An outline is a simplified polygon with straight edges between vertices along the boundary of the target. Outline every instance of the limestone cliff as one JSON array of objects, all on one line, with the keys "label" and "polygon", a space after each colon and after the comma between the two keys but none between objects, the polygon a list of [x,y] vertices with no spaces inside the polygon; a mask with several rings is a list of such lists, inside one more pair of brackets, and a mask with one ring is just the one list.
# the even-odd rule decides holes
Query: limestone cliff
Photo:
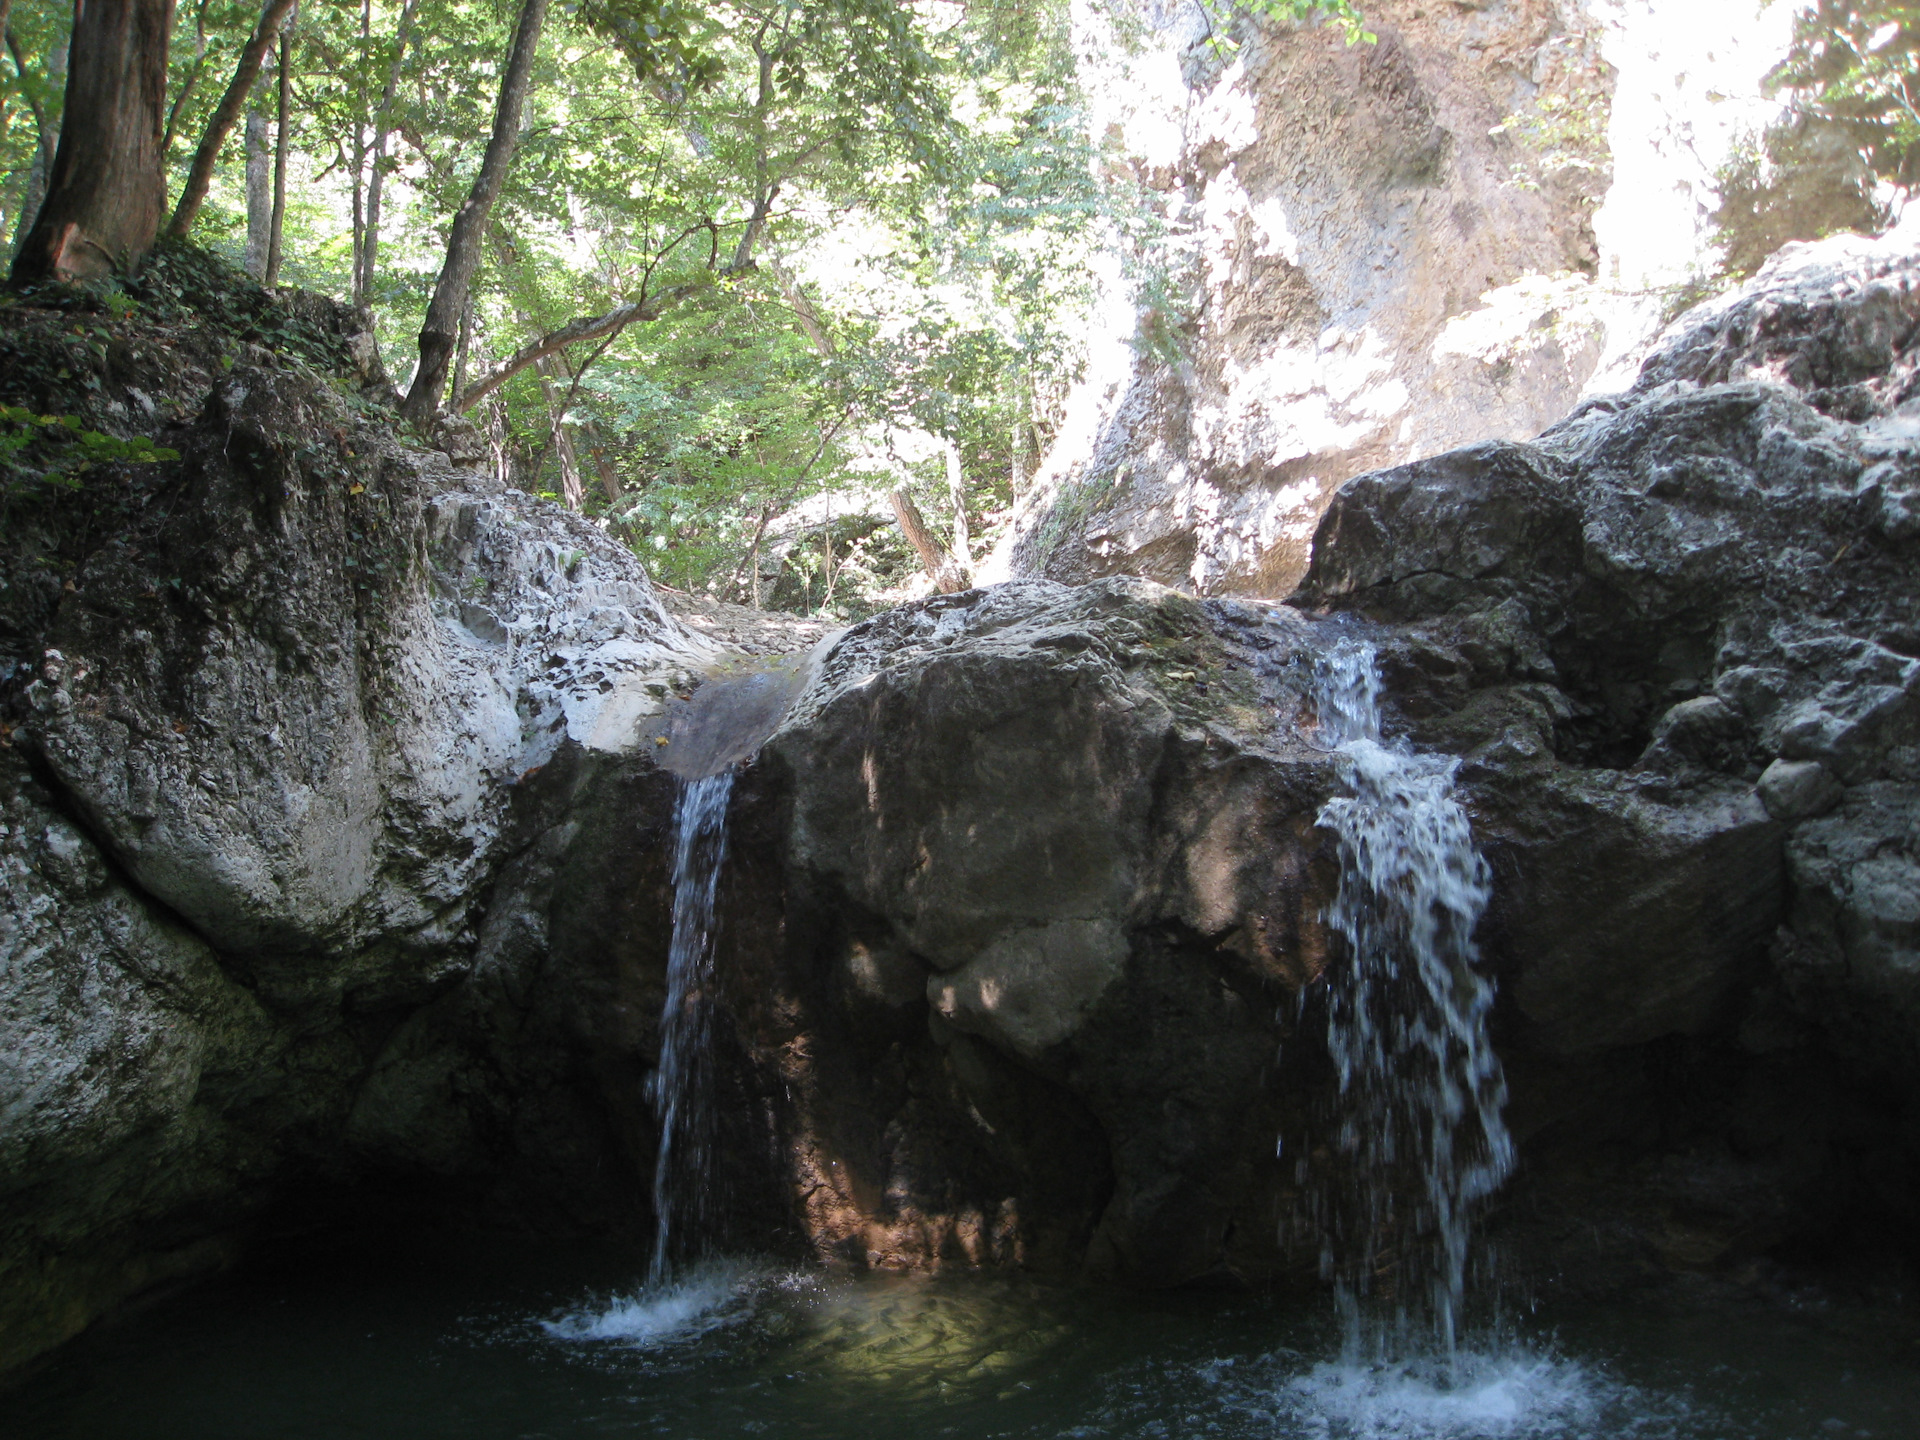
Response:
[{"label": "limestone cliff", "polygon": [[1735,2],[1656,7],[1643,0],[1380,0],[1362,7],[1378,43],[1346,44],[1335,26],[1252,22],[1219,36],[1201,6],[1080,7],[1074,12],[1092,133],[1144,197],[1150,223],[1133,225],[1107,280],[1084,381],[1070,400],[1062,430],[985,573],[1075,579],[1134,573],[1201,594],[1285,596],[1304,574],[1315,524],[1335,488],[1352,475],[1481,440],[1528,438],[1561,418],[1585,392],[1625,388],[1646,346],[1711,264],[1715,172],[1737,138],[1770,116],[1759,81],[1784,47],[1787,14]]}]

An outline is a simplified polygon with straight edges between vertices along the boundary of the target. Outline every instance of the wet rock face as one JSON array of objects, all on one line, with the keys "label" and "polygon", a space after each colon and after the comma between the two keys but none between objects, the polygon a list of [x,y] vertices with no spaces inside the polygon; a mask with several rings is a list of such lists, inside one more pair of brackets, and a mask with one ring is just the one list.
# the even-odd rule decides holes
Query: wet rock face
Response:
[{"label": "wet rock face", "polygon": [[[1908,407],[1920,263],[1902,242],[1843,239],[1785,251],[1745,292],[1683,319],[1630,394],[1586,409],[1528,446],[1480,447],[1355,480],[1329,510],[1301,602],[1354,608],[1405,626],[1409,692],[1434,711],[1415,727],[1463,754],[1486,793],[1492,827],[1569,833],[1574,820],[1530,815],[1528,806],[1566,803],[1566,782],[1551,775],[1548,790],[1517,778],[1549,753],[1604,777],[1611,799],[1592,791],[1573,805],[1580,814],[1669,815],[1651,829],[1725,849],[1692,885],[1658,862],[1693,913],[1671,919],[1672,954],[1726,968],[1792,910],[1796,932],[1807,923],[1778,876],[1781,837],[1847,831],[1887,811],[1850,802],[1855,787],[1911,783],[1920,755],[1920,661],[1914,660],[1916,555],[1907,532],[1888,520],[1919,462]],[[1437,653],[1464,670],[1466,646],[1453,637],[1501,614],[1520,627],[1550,720],[1522,731],[1500,718],[1475,720],[1433,675]],[[1653,858],[1661,844],[1632,842],[1627,852]]]},{"label": "wet rock face", "polygon": [[[1275,1267],[1273,1139],[1287,1098],[1273,1082],[1274,1009],[1325,961],[1319,914],[1331,892],[1326,843],[1309,820],[1333,785],[1327,758],[1272,729],[1273,701],[1251,649],[1193,602],[1145,582],[1108,582],[1080,589],[1033,581],[892,611],[843,637],[771,747],[770,761],[791,791],[786,848],[798,908],[828,919],[791,956],[839,1028],[886,1021],[889,1063],[922,1080],[861,1097],[862,1125],[817,1125],[800,1146],[816,1180],[808,1220],[822,1249],[884,1264],[1013,1261],[1169,1283],[1225,1272],[1262,1273]],[[825,1075],[798,1075],[807,1108],[827,1113],[839,1104]],[[972,1175],[961,1218],[943,1184],[949,1165]],[[1307,624],[1293,620],[1265,640],[1298,650]],[[942,1255],[944,1237],[971,1224],[979,1243]]]},{"label": "wet rock face", "polygon": [[[1920,462],[1910,417],[1920,263],[1906,241],[1847,238],[1785,250],[1743,292],[1682,318],[1629,394],[1587,407],[1531,444],[1482,446],[1355,479],[1333,500],[1297,603],[1359,612],[1389,626],[1388,682],[1417,741],[1460,754],[1480,836],[1500,877],[1485,940],[1504,976],[1509,1049],[1523,1058],[1515,1099],[1546,1139],[1583,1104],[1557,1085],[1637,1087],[1631,1055],[1689,1055],[1715,1078],[1687,1082],[1721,1095],[1714,1125],[1668,1119],[1701,1172],[1688,1182],[1713,1257],[1749,1253],[1853,1202],[1867,1224],[1889,1221],[1888,1175],[1917,1172],[1909,1096],[1915,1079],[1912,796],[1920,722],[1915,635],[1920,556],[1902,519],[1909,476]],[[1870,1140],[1835,1120],[1789,1113],[1788,1089],[1875,1116]],[[1658,1186],[1630,1203],[1671,1215],[1681,1200],[1654,1201]],[[1789,1198],[1769,1220],[1753,1194]]]},{"label": "wet rock face", "polygon": [[[540,859],[564,848],[524,793],[560,758],[649,776],[627,823],[643,833],[671,807],[640,732],[713,651],[666,616],[638,564],[588,523],[412,447],[310,370],[181,320],[129,323],[109,356],[154,352],[166,365],[104,367],[89,403],[106,430],[152,432],[183,456],[176,464],[96,467],[78,488],[16,486],[8,507],[1,600],[0,863],[7,872],[0,936],[0,1371],[71,1333],[130,1293],[230,1257],[234,1232],[291,1176],[342,1182],[380,1171],[456,1178],[545,1171],[592,1208],[568,1167],[599,1168],[608,1129],[599,1087],[572,1065],[501,1073],[499,1040],[483,1066],[462,1070],[470,1035],[409,1069],[424,1023],[406,1023],[438,996],[475,991],[474,1020],[575,1055],[584,1001],[540,986],[550,940],[529,933],[531,902],[487,908],[502,875],[538,894]],[[7,346],[30,352],[36,312],[16,309]],[[25,362],[6,382],[23,395],[44,376]]]}]

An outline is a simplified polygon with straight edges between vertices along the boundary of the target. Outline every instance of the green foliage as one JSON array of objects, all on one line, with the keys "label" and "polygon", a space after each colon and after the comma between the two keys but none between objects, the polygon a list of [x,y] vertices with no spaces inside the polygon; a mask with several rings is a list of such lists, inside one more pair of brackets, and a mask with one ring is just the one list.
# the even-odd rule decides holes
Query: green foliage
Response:
[{"label": "green foliage", "polygon": [[1352,0],[1197,0],[1211,23],[1214,33],[1212,43],[1217,52],[1229,54],[1238,48],[1229,37],[1237,21],[1244,16],[1274,22],[1297,24],[1321,23],[1335,25],[1347,43],[1377,44],[1377,35],[1366,29],[1364,16]]},{"label": "green foliage", "polygon": [[1769,78],[1774,87],[1788,91],[1797,110],[1805,117],[1833,126],[1845,134],[1876,177],[1911,192],[1920,181],[1920,4],[1915,0],[1816,0],[1796,16],[1792,50]]},{"label": "green foliage", "polygon": [[164,240],[153,250],[138,276],[129,283],[119,306],[139,305],[157,318],[190,313],[239,339],[296,356],[320,370],[330,372],[347,368],[350,362],[339,339],[296,313],[217,253],[190,242]]},{"label": "green foliage", "polygon": [[180,459],[179,453],[142,436],[124,440],[87,427],[80,418],[70,415],[37,414],[19,406],[0,405],[0,463],[6,475],[6,493],[9,498],[36,485],[78,489],[84,473],[95,465],[107,463],[149,463]]},{"label": "green foliage", "polygon": [[[1084,130],[1065,0],[981,0],[963,7],[907,6],[884,0],[557,0],[550,10],[517,151],[476,279],[463,378],[470,383],[536,336],[647,297],[660,313],[512,377],[473,412],[520,486],[578,502],[671,583],[748,597],[754,541],[822,491],[924,485],[929,515],[951,515],[939,446],[957,445],[972,537],[989,543],[1011,505],[1011,471],[1043,447],[1082,363],[1091,252],[1112,231],[1146,223],[1129,183],[1105,175]],[[405,376],[454,214],[480,165],[516,11],[514,0],[416,0],[401,44],[402,0],[303,0],[293,34],[291,157],[283,282],[350,298],[377,128],[388,133],[378,259],[366,293],[389,374]],[[190,246],[161,246],[139,278],[86,306],[199,315],[222,331],[338,373],[341,345],[235,272],[247,232],[243,134],[235,129]],[[258,0],[182,0],[169,65],[175,119],[168,158],[175,190],[259,11]],[[72,15],[66,0],[15,0],[12,22],[26,66],[0,70],[0,204],[16,217],[51,96],[50,64]],[[844,584],[893,584],[914,567],[897,536],[841,518],[781,542],[792,561],[775,590],[796,605],[867,603]],[[1236,14],[1334,20],[1360,39],[1351,7],[1262,0]],[[271,62],[251,104],[272,114]]]},{"label": "green foliage", "polygon": [[1788,100],[1785,118],[1736,146],[1716,177],[1720,201],[1714,220],[1725,271],[1733,277],[1750,274],[1781,245],[1845,230],[1881,228],[1889,217],[1884,190],[1911,192],[1920,174],[1920,117],[1914,106],[1920,90],[1920,3],[1845,3],[1817,0],[1796,14],[1790,52],[1768,77],[1769,86]]},{"label": "green foliage", "polygon": [[1035,553],[1049,556],[1099,505],[1127,481],[1128,469],[1123,466],[1116,472],[1106,472],[1074,478],[1063,484],[1047,515],[1035,534],[1033,542]]}]

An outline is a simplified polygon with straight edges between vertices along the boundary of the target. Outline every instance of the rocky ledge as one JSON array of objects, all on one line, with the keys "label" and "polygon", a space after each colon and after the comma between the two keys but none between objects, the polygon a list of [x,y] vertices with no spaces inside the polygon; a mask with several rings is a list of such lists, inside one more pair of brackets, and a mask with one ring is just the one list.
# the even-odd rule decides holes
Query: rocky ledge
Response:
[{"label": "rocky ledge", "polygon": [[[1274,1158],[1277,1136],[1313,1149],[1331,1084],[1316,996],[1339,955],[1322,923],[1339,871],[1319,810],[1343,783],[1319,736],[1311,674],[1333,641],[1364,637],[1381,657],[1391,730],[1450,756],[1496,881],[1481,936],[1524,1163],[1493,1219],[1539,1282],[1599,1288],[1678,1270],[1730,1275],[1787,1245],[1910,1245],[1920,1033],[1920,731],[1920,433],[1912,394],[1920,260],[1895,243],[1842,239],[1786,252],[1740,294],[1683,317],[1631,393],[1591,404],[1531,444],[1478,446],[1350,481],[1322,522],[1307,583],[1291,606],[1195,600],[1144,581],[1024,582],[904,606],[822,642],[791,712],[736,785],[721,902],[726,1220],[734,1239],[874,1266],[1002,1265],[1154,1283],[1294,1276],[1298,1172]],[[357,389],[351,316],[316,309],[328,352],[157,308],[115,328],[84,395],[34,393],[73,316],[19,307],[1,313],[16,401],[159,440],[179,460],[100,462],[82,484],[10,491],[0,617],[9,733],[0,757],[0,1367],[37,1354],[136,1292],[222,1262],[294,1205],[547,1229],[644,1226],[655,1133],[648,1105],[669,928],[667,710],[723,655],[715,635],[773,655],[813,641],[695,603],[669,615],[632,557],[578,517],[493,486],[453,435],[417,445]]]}]

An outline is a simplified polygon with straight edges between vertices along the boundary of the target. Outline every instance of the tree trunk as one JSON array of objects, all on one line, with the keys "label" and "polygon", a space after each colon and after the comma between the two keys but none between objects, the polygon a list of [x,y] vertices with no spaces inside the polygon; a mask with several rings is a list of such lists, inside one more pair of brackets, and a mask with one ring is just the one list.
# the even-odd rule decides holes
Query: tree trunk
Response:
[{"label": "tree trunk", "polygon": [[1017,501],[1024,493],[1037,459],[1032,420],[1032,389],[1027,370],[1023,367],[1013,372],[1013,404],[1014,416],[1010,439],[1010,482],[1012,498]]},{"label": "tree trunk", "polygon": [[353,152],[350,169],[351,227],[352,306],[356,310],[367,308],[369,301],[362,284],[362,258],[364,243],[364,177],[366,150],[364,127],[356,122],[353,139]]},{"label": "tree trunk", "polygon": [[749,599],[751,608],[757,610],[761,609],[761,594],[760,553],[762,542],[773,512],[772,504],[762,504],[758,516],[756,526],[749,549]]},{"label": "tree trunk", "polygon": [[596,423],[589,420],[582,423],[580,430],[609,504],[616,505],[624,499],[624,489],[617,471],[607,453],[606,443]]},{"label": "tree trunk", "polygon": [[272,218],[272,164],[268,141],[269,123],[264,113],[256,108],[248,112],[245,133],[245,169],[247,212],[247,240],[244,263],[245,271],[257,280],[266,275]]},{"label": "tree trunk", "polygon": [[805,294],[797,279],[777,254],[768,254],[768,267],[816,353],[827,358],[834,356],[836,348],[831,334],[810,297]]},{"label": "tree trunk", "polygon": [[944,444],[946,472],[950,500],[954,512],[953,531],[955,555],[963,572],[971,571],[970,539],[966,510],[963,471],[959,448],[953,440],[946,440]]},{"label": "tree trunk", "polygon": [[240,55],[234,77],[210,119],[192,163],[180,198],[168,226],[168,234],[179,238],[188,235],[209,190],[219,153],[233,127],[237,124],[272,43],[297,0],[267,0],[262,14]]},{"label": "tree trunk", "polygon": [[282,257],[290,142],[292,49],[290,30],[282,30],[280,42],[273,194],[269,228],[269,240],[263,284],[269,289],[277,288]]},{"label": "tree trunk", "polygon": [[489,407],[486,432],[493,461],[494,477],[502,488],[513,488],[513,479],[510,452],[510,438],[503,402],[497,400]]},{"label": "tree trunk", "polygon": [[479,258],[490,212],[501,188],[516,145],[519,125],[548,0],[524,0],[513,45],[503,77],[492,135],[471,192],[452,223],[447,255],[419,336],[419,363],[401,413],[419,425],[436,413],[444,393],[460,315]]},{"label": "tree trunk", "polygon": [[[59,113],[35,97],[23,56],[13,36],[8,32],[5,43],[14,61],[20,86],[36,122],[36,145],[13,237],[12,253],[17,255],[37,216],[45,196],[47,180],[51,171],[59,137]],[[45,65],[50,90],[66,77],[68,42],[62,38],[48,54]]]},{"label": "tree trunk", "polygon": [[567,508],[578,511],[584,506],[584,491],[576,453],[564,422],[563,402],[554,384],[553,375],[554,366],[552,360],[544,360],[535,368],[550,421],[551,442],[557,453],[562,477],[562,495]]},{"label": "tree trunk", "polygon": [[163,164],[170,164],[179,122],[196,92],[204,71],[208,46],[205,19],[209,0],[200,0],[195,15],[195,35],[194,58],[186,78],[168,110],[161,146]]},{"label": "tree trunk", "polygon": [[374,282],[378,248],[386,154],[389,135],[386,120],[394,103],[411,34],[417,0],[406,0],[399,17],[396,49],[378,109],[375,113],[370,175],[368,179],[364,237],[354,284],[355,293],[363,297],[370,293]]},{"label": "tree trunk", "polygon": [[157,238],[164,209],[165,189],[161,143],[167,98],[167,56],[175,0],[76,0],[61,132],[44,203],[13,264],[12,279],[18,285],[74,281],[136,266]]},{"label": "tree trunk", "polygon": [[951,556],[929,528],[920,512],[904,488],[892,492],[889,498],[897,521],[905,537],[920,557],[924,568],[941,593],[955,593],[967,588],[967,580]]},{"label": "tree trunk", "polygon": [[452,370],[452,391],[457,396],[464,388],[472,347],[476,320],[474,297],[470,292],[462,309],[460,326]]}]

